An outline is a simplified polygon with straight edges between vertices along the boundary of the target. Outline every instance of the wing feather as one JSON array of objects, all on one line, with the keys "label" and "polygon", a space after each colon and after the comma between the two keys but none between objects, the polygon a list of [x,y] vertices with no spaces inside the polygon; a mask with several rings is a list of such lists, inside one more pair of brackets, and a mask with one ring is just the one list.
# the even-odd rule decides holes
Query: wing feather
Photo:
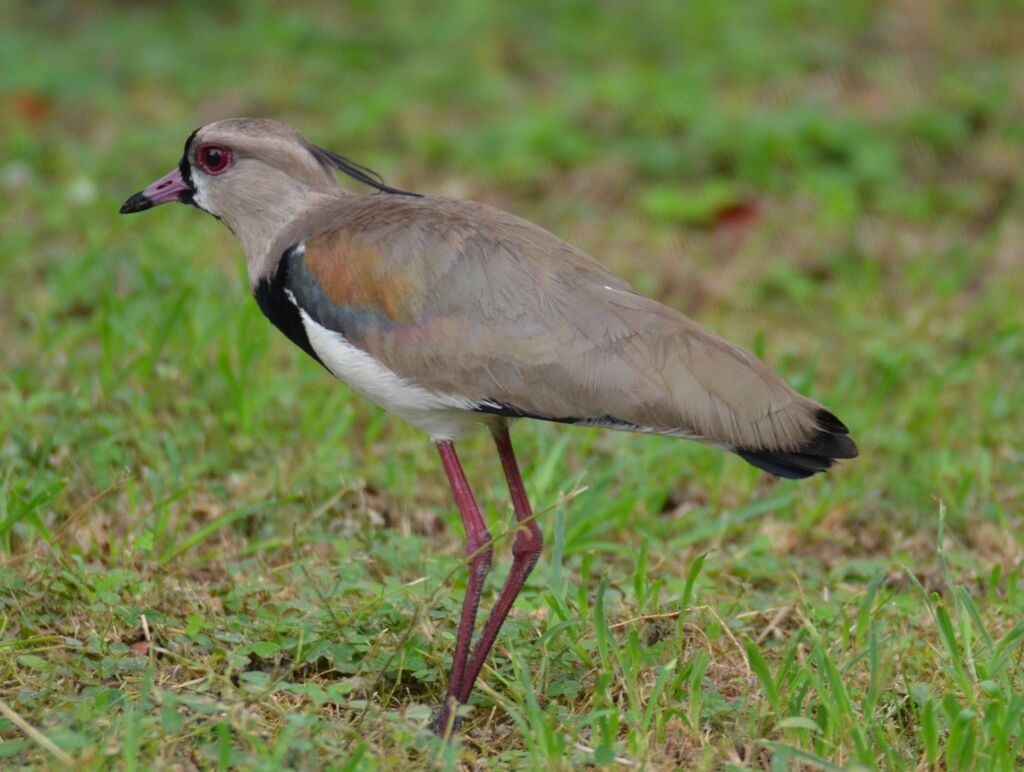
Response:
[{"label": "wing feather", "polygon": [[820,416],[828,411],[798,394],[754,356],[723,339],[678,312],[635,292],[628,284],[583,253],[535,225],[482,204],[443,198],[350,197],[298,224],[284,237],[283,248],[302,239],[305,252],[292,251],[287,268],[292,292],[311,316],[409,381],[437,393],[456,395],[482,411],[693,437],[759,458],[761,454],[777,454],[759,465],[772,471],[797,468],[808,443],[816,443],[821,454],[856,455],[852,441],[825,443],[820,436],[845,436]]}]

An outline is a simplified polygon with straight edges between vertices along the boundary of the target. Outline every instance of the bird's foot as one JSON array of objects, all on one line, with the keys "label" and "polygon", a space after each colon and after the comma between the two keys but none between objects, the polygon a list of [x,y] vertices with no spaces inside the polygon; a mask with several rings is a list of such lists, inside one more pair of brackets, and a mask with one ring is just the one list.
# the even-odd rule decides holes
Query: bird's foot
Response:
[{"label": "bird's foot", "polygon": [[447,701],[444,704],[435,715],[432,722],[431,727],[434,732],[438,737],[443,739],[454,735],[458,733],[463,719],[457,715],[456,710],[458,703],[453,700]]}]

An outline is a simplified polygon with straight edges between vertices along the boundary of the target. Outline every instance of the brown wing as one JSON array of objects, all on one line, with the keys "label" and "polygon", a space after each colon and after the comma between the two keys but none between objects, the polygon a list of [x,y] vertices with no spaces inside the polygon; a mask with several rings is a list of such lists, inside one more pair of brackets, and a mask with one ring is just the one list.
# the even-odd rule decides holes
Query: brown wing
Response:
[{"label": "brown wing", "polygon": [[408,380],[436,392],[461,396],[485,412],[687,436],[748,454],[828,456],[828,461],[857,454],[841,423],[820,406],[796,393],[755,357],[720,338],[678,312],[641,295],[588,256],[531,223],[474,202],[373,196],[345,200],[335,211],[318,213],[319,222],[307,222],[303,271],[290,273],[301,278],[304,307],[315,309],[317,321],[337,331]]}]

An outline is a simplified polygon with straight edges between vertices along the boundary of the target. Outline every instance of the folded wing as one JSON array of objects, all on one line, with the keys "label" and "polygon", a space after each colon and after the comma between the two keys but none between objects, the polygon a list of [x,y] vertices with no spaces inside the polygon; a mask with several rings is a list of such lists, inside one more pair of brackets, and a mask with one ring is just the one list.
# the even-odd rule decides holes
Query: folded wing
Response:
[{"label": "folded wing", "polygon": [[417,387],[452,398],[480,412],[687,437],[733,450],[749,462],[777,476],[804,477],[858,453],[844,425],[821,406],[795,392],[754,356],[727,342],[676,311],[639,294],[596,261],[535,225],[485,205],[462,201],[371,196],[343,203],[295,226],[280,245],[283,251],[294,244],[279,269],[287,278],[287,291],[309,316]]}]

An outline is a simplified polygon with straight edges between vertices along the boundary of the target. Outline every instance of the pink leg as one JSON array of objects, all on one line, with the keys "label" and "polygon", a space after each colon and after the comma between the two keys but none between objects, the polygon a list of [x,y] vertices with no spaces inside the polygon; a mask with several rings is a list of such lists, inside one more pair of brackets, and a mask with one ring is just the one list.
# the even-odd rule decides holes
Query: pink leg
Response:
[{"label": "pink leg", "polygon": [[513,562],[509,575],[476,645],[461,682],[461,689],[457,694],[458,703],[467,702],[475,682],[500,629],[529,574],[538,561],[543,545],[542,533],[532,516],[532,511],[513,450],[507,427],[504,423],[494,431],[494,437],[512,499],[516,518],[521,525],[513,545]]},{"label": "pink leg", "polygon": [[446,440],[436,444],[458,507],[465,531],[466,553],[470,560],[468,582],[458,629],[455,653],[445,703],[435,720],[434,729],[439,736],[444,736],[448,730],[451,714],[460,701],[459,695],[462,691],[467,658],[484,581],[489,571],[492,558],[491,537],[482,518],[452,443]]}]

